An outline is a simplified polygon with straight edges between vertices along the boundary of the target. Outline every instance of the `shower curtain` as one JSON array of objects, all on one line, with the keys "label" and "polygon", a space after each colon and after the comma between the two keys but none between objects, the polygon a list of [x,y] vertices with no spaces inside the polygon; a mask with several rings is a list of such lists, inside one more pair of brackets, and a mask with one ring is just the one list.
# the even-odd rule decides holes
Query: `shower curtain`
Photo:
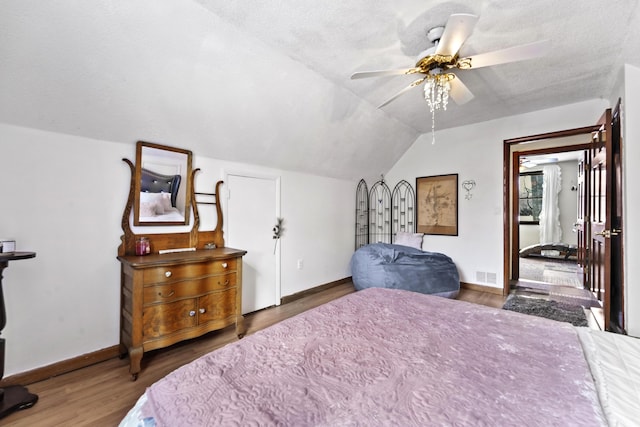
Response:
[{"label": "shower curtain", "polygon": [[540,228],[540,244],[556,243],[561,241],[562,233],[560,222],[560,213],[558,201],[558,195],[561,189],[561,168],[557,165],[547,165],[543,167],[543,184],[542,205],[539,222]]}]

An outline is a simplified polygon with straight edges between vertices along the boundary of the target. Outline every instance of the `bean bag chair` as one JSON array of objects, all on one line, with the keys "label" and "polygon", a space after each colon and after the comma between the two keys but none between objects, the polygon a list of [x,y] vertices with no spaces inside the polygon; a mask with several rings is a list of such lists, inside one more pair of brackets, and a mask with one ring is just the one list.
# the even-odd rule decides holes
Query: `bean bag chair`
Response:
[{"label": "bean bag chair", "polygon": [[459,292],[460,286],[459,275],[456,267],[451,258],[441,253],[429,252],[406,246],[394,244],[377,243],[364,246],[355,251],[351,259],[351,267],[352,279],[356,290],[374,287],[401,289],[451,298],[455,298]]}]

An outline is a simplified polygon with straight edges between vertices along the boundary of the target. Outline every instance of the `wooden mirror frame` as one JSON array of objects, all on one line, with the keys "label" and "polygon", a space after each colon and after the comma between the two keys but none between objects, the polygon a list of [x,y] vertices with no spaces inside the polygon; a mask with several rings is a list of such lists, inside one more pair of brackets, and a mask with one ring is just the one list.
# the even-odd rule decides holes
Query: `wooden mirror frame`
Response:
[{"label": "wooden mirror frame", "polygon": [[[135,226],[155,226],[188,225],[191,213],[192,173],[192,151],[143,141],[138,141],[136,145],[136,161],[134,178],[134,210],[133,221]],[[165,197],[160,197],[158,202],[154,203],[141,200],[143,195],[162,194],[166,196],[166,204],[161,202]],[[141,220],[141,206],[144,202],[146,213],[151,210],[158,219],[152,220]],[[152,167],[147,166],[152,162]],[[167,211],[163,210],[164,204]],[[178,218],[181,213],[183,218]]]},{"label": "wooden mirror frame", "polygon": [[118,256],[136,255],[135,244],[138,237],[146,237],[150,243],[151,254],[157,254],[161,251],[166,250],[185,248],[194,248],[198,250],[216,248],[225,248],[225,243],[223,233],[223,213],[221,207],[219,195],[223,181],[216,181],[213,192],[197,193],[206,196],[213,197],[213,202],[199,202],[209,205],[213,205],[216,212],[217,222],[215,229],[203,231],[200,230],[200,222],[195,190],[194,191],[195,176],[200,169],[191,169],[188,178],[190,183],[188,195],[189,205],[192,209],[194,218],[191,230],[186,232],[156,233],[135,234],[132,229],[132,223],[131,218],[134,207],[134,196],[137,189],[136,167],[129,159],[122,159],[129,167],[131,174],[129,193],[126,205],[122,215],[121,224],[123,232],[118,250]]}]

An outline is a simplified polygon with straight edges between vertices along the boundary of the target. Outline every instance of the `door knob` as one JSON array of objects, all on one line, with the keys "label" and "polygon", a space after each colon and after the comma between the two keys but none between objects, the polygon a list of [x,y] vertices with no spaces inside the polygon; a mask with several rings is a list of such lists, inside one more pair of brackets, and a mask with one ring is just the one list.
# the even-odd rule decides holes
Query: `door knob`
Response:
[{"label": "door knob", "polygon": [[599,232],[593,233],[598,236],[602,236],[605,238],[611,238],[611,236],[616,236],[620,234],[621,230],[620,229],[616,229],[608,230],[606,229],[601,232]]}]

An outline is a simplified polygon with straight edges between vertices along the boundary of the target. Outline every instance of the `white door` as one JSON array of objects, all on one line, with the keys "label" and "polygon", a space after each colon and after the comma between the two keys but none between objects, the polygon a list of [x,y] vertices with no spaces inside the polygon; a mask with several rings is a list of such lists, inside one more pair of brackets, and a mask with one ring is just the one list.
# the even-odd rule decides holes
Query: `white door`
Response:
[{"label": "white door", "polygon": [[279,179],[275,177],[265,177],[228,173],[225,179],[228,210],[225,219],[227,227],[224,241],[228,247],[246,250],[247,254],[243,257],[243,275],[242,312],[243,314],[280,304],[278,259],[279,255],[279,246],[274,250],[276,242],[273,238],[273,228],[279,215]]}]

